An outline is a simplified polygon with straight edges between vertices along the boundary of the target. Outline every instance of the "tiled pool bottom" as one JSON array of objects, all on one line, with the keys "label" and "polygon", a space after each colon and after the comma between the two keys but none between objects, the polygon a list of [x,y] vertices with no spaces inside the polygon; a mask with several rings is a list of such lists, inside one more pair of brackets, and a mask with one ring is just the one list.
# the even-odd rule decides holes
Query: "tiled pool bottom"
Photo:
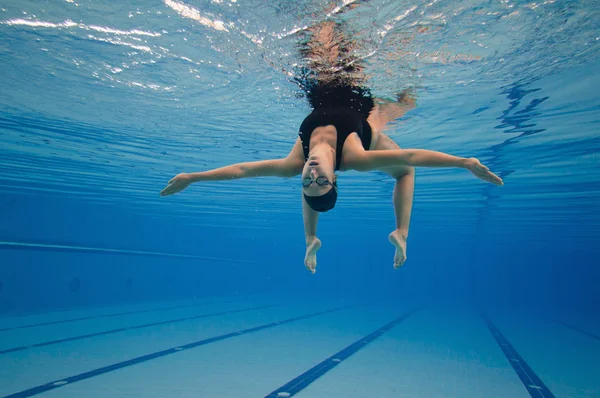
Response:
[{"label": "tiled pool bottom", "polygon": [[360,305],[329,300],[295,301],[256,296],[243,298],[231,297],[77,310],[0,319],[0,396],[5,397],[287,397],[529,397],[600,397],[600,340],[592,322],[568,320],[551,321],[534,317],[510,317],[462,308],[423,306]]}]

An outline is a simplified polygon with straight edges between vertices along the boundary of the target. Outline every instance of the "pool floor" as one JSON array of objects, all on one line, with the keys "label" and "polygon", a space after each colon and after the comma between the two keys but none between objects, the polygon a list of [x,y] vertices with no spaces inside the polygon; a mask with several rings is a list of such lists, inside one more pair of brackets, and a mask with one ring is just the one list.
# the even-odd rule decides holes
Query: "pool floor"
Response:
[{"label": "pool floor", "polygon": [[273,296],[236,296],[72,310],[0,319],[0,396],[5,397],[278,397],[511,397],[581,397],[600,396],[600,342],[597,322],[592,319],[555,319],[503,313],[488,313],[467,307],[459,308],[436,303],[425,305],[380,303],[365,304],[325,299],[292,300]]}]

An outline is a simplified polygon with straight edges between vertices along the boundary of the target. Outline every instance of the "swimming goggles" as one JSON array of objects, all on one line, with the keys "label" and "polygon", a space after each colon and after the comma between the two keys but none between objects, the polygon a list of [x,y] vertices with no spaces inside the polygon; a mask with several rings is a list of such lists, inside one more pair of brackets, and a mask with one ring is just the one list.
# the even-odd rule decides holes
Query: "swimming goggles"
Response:
[{"label": "swimming goggles", "polygon": [[325,186],[330,185],[335,188],[335,183],[331,183],[328,179],[329,178],[322,176],[320,176],[315,179],[311,177],[303,178],[302,181],[302,185],[304,188],[309,187],[314,181],[317,185],[321,186]]}]

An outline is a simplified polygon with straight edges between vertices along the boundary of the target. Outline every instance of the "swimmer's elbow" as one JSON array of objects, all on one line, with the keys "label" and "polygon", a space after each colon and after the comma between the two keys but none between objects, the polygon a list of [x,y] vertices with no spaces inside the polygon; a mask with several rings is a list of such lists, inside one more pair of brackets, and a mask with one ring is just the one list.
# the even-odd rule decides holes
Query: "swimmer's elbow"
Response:
[{"label": "swimmer's elbow", "polygon": [[254,177],[256,173],[255,172],[255,167],[253,167],[252,163],[240,163],[242,164],[237,164],[232,166],[233,170],[233,174],[232,178],[247,178]]}]

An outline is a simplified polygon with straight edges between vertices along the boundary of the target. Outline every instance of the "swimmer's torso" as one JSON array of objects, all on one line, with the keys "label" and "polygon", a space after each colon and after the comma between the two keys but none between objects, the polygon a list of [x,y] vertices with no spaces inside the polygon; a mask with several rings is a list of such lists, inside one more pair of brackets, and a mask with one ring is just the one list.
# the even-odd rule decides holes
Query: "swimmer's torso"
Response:
[{"label": "swimmer's torso", "polygon": [[376,139],[376,135],[367,120],[359,113],[349,108],[321,108],[315,110],[305,118],[300,127],[299,134],[302,144],[305,160],[307,159],[310,149],[311,137],[315,129],[321,127],[332,126],[336,129],[329,129],[335,137],[331,137],[336,143],[331,145],[336,149],[336,163],[335,170],[340,170],[342,163],[342,156],[344,145],[348,137],[353,133],[357,134],[365,150],[371,149]]}]

